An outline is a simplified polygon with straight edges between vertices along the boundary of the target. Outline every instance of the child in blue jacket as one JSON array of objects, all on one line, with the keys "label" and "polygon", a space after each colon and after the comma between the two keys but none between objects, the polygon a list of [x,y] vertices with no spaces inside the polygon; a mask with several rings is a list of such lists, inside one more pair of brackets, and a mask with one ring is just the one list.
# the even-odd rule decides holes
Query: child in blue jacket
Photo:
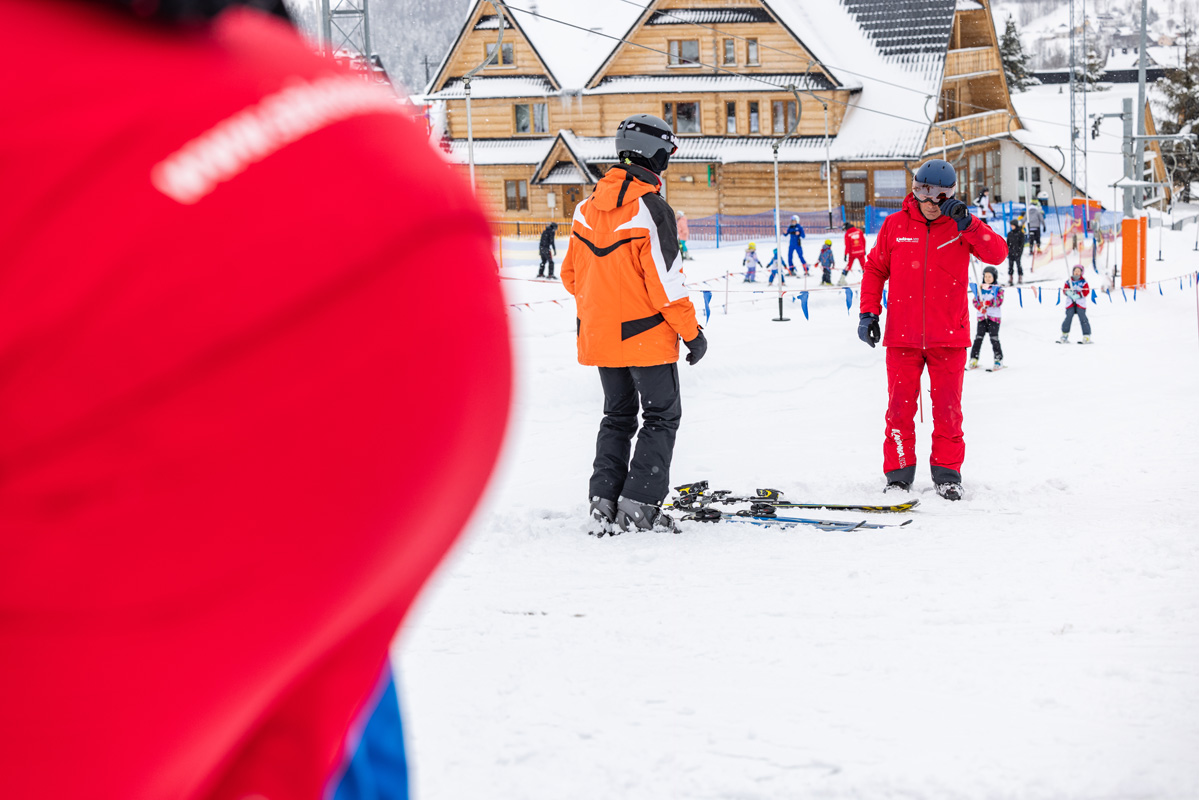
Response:
[{"label": "child in blue jacket", "polygon": [[834,265],[835,261],[832,251],[832,243],[830,239],[826,239],[818,256],[818,262],[822,269],[822,273],[821,286],[825,285],[832,286],[831,275],[831,271]]}]

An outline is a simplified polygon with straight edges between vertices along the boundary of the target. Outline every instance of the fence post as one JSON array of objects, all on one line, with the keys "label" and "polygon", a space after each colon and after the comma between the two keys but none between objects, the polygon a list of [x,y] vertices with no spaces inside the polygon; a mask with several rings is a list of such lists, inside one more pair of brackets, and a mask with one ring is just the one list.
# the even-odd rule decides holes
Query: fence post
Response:
[{"label": "fence post", "polygon": [[[719,249],[720,245],[721,232],[720,215],[719,212],[716,216],[715,226],[716,224],[716,248]],[[726,302],[726,314],[727,312],[727,300]]]},{"label": "fence post", "polygon": [[872,216],[873,208],[869,205],[864,205],[864,233],[868,235],[868,234],[872,233]]}]

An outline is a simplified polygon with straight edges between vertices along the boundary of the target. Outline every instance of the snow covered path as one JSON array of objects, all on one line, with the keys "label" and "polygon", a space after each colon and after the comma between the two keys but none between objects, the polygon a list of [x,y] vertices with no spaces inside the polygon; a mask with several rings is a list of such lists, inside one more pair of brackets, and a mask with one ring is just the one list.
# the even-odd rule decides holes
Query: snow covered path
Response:
[{"label": "snow covered path", "polygon": [[[935,496],[925,468],[932,417],[925,402],[913,525],[901,530],[832,533],[684,523],[684,533],[628,535],[600,541],[585,535],[586,484],[603,400],[594,370],[575,363],[573,304],[543,304],[512,315],[519,362],[516,407],[504,462],[483,510],[414,613],[396,647],[416,799],[478,798],[1199,798],[1199,427],[1195,421],[1199,359],[1195,290],[1183,280],[1127,302],[1102,296],[1091,313],[1095,346],[1055,345],[1064,307],[1008,292],[1001,338],[1010,371],[966,374],[966,500],[952,505]],[[742,492],[769,485],[795,500],[880,500],[885,383],[884,351],[860,344],[842,293],[813,295],[808,320],[788,301],[789,323],[772,322],[778,303],[742,295],[726,317],[714,301],[708,355],[698,367],[681,366],[685,412],[672,470],[673,484],[703,479]],[[1172,238],[1166,264],[1150,264],[1150,280],[1196,269],[1190,229]],[[740,260],[737,250],[697,251],[691,277],[713,277]],[[538,297],[562,297],[561,288],[537,284]]]}]

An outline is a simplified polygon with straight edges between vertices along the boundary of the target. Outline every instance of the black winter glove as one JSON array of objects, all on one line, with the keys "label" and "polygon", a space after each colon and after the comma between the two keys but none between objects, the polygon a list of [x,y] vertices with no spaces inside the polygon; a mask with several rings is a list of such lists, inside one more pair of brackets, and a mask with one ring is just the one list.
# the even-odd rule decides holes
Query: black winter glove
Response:
[{"label": "black winter glove", "polygon": [[946,199],[940,203],[940,208],[943,214],[947,216],[956,223],[959,231],[964,231],[970,224],[973,218],[969,213],[967,205],[962,201],[956,198],[950,198]]},{"label": "black winter glove", "polygon": [[685,346],[687,347],[689,352],[685,359],[689,364],[694,365],[700,361],[706,353],[707,347],[706,339],[701,327],[696,337],[689,341],[684,341]]},{"label": "black winter glove", "polygon": [[858,330],[858,334],[860,339],[874,348],[881,338],[880,328],[878,323],[879,317],[877,314],[866,312],[861,312]]}]

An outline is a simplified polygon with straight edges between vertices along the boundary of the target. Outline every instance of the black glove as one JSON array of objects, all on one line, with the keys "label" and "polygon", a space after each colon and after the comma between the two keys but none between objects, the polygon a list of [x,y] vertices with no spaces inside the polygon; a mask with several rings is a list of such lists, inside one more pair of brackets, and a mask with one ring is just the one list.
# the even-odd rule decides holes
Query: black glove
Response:
[{"label": "black glove", "polygon": [[689,352],[685,359],[689,364],[694,365],[705,355],[707,348],[707,343],[701,327],[696,337],[689,341],[684,341],[685,346],[687,347]]},{"label": "black glove", "polygon": [[959,199],[950,197],[946,199],[939,204],[942,213],[947,216],[956,223],[959,231],[964,231],[970,224],[973,218],[969,213],[967,205]]},{"label": "black glove", "polygon": [[881,338],[880,328],[878,323],[879,315],[868,312],[861,312],[858,330],[858,334],[860,339],[874,348]]}]

